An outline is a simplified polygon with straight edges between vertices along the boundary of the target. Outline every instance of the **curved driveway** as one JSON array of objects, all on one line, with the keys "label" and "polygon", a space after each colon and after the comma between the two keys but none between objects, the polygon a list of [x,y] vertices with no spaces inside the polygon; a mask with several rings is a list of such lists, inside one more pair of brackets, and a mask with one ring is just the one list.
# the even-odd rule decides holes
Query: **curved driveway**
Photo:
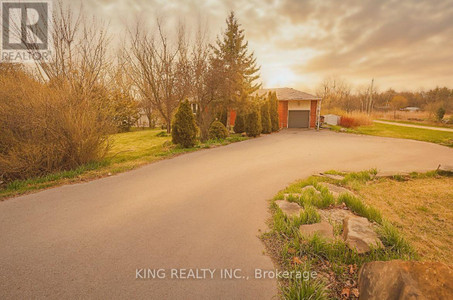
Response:
[{"label": "curved driveway", "polygon": [[[435,169],[440,164],[453,165],[453,149],[429,143],[407,140],[345,134],[326,131],[287,131],[222,147],[188,154],[155,163],[130,172],[85,183],[64,186],[0,202],[0,298],[124,298],[183,299],[261,299],[270,298],[277,293],[277,281],[252,279],[254,269],[272,269],[273,265],[269,257],[263,255],[264,246],[257,237],[259,230],[266,230],[265,220],[269,217],[267,199],[296,179],[329,169],[348,170],[360,170],[375,167],[383,171],[422,171]],[[215,268],[214,279],[170,279],[170,268]],[[167,279],[136,279],[136,269],[166,268]],[[241,269],[241,279],[219,279],[220,268]]]}]

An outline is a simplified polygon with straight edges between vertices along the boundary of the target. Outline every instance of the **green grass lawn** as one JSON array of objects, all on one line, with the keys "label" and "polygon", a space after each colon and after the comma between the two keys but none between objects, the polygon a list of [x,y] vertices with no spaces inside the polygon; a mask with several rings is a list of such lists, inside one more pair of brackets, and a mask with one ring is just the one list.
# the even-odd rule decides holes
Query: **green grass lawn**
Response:
[{"label": "green grass lawn", "polygon": [[200,149],[209,148],[245,140],[248,139],[237,134],[232,134],[226,139],[221,141],[215,140],[210,140],[204,143],[200,143],[194,147],[185,149],[176,146],[171,143],[171,137],[165,134],[165,131],[155,129],[153,130],[135,130],[131,132],[115,134],[111,136],[109,141],[110,147],[108,153],[102,161],[96,162],[81,166],[77,169],[59,172],[40,177],[14,181],[0,187],[0,200],[33,191],[68,183],[79,182],[111,175],[133,169],[146,164],[183,153],[196,151]]},{"label": "green grass lawn", "polygon": [[[410,139],[422,141],[430,142],[451,147],[453,147],[453,132],[438,131],[434,130],[418,128],[405,127],[394,125],[376,123],[370,126],[361,126],[354,129],[347,129],[346,132],[378,136],[390,137],[399,138]],[[338,126],[333,126],[332,129],[338,131],[342,128]]]},{"label": "green grass lawn", "polygon": [[421,126],[432,127],[449,128],[453,128],[453,125],[451,124],[447,124],[436,122],[431,121],[423,122],[412,121],[396,120],[382,119],[378,119],[381,121],[391,122],[403,124],[416,125]]}]

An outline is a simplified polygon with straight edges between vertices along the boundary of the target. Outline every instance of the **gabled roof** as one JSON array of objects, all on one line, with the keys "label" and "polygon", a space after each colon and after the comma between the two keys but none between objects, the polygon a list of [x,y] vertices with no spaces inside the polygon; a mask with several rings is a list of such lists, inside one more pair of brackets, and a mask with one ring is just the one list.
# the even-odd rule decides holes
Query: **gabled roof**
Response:
[{"label": "gabled roof", "polygon": [[290,100],[321,100],[321,98],[301,91],[291,88],[270,88],[268,89],[260,89],[256,92],[259,96],[263,96],[269,92],[276,92],[277,98],[277,99],[281,101]]}]

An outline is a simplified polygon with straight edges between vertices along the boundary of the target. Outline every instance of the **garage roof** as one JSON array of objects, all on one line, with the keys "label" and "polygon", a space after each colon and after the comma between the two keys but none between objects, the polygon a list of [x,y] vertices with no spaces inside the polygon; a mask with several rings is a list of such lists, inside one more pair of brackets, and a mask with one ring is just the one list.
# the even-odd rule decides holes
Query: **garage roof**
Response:
[{"label": "garage roof", "polygon": [[276,92],[276,93],[278,100],[282,101],[289,100],[321,100],[321,98],[301,91],[292,88],[288,88],[284,87],[286,88],[278,88],[260,89],[256,92],[259,96],[263,96],[269,92]]}]

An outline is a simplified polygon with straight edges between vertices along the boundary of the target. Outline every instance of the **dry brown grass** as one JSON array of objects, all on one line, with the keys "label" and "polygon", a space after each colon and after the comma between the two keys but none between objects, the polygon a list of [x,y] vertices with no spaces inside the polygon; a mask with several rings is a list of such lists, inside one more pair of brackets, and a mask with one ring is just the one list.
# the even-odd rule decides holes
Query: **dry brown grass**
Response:
[{"label": "dry brown grass", "polygon": [[414,246],[420,255],[422,260],[431,261],[440,261],[450,264],[453,262],[453,251],[450,250],[453,243],[453,177],[443,177],[439,178],[425,178],[413,179],[403,182],[387,179],[363,187],[359,192],[366,203],[375,207],[381,211],[384,217],[397,226],[400,230]]},{"label": "dry brown grass", "polygon": [[352,128],[360,126],[372,125],[373,123],[373,117],[363,112],[357,111],[347,112],[343,110],[336,108],[332,108],[334,109],[324,110],[323,109],[322,114],[335,114],[341,116],[340,125],[344,127],[351,128]]},{"label": "dry brown grass", "polygon": [[413,121],[418,121],[429,120],[434,118],[433,114],[427,111],[412,112],[408,111],[400,111],[392,112],[394,111],[390,111],[386,112],[373,112],[372,116],[373,116],[374,119],[385,119],[392,120]]}]

